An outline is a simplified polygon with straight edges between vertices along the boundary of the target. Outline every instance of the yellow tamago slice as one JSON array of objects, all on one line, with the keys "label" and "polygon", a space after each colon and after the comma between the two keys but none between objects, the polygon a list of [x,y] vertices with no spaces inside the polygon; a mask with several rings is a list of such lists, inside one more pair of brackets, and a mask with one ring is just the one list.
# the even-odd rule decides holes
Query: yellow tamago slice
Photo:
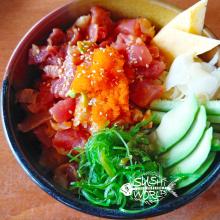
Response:
[{"label": "yellow tamago slice", "polygon": [[202,54],[206,52],[211,50],[219,45],[220,41],[202,36],[197,34],[201,33],[204,23],[205,14],[206,10],[207,0],[202,0],[185,11],[184,11],[177,16],[161,29],[159,33],[154,37],[153,41],[167,56],[170,62],[175,58],[180,55],[186,53],[190,53],[196,55]]},{"label": "yellow tamago slice", "polygon": [[179,30],[171,28],[167,28],[166,31],[161,31],[158,36],[154,40],[154,41],[161,50],[170,57],[174,58],[178,56],[183,54],[188,53],[196,55],[202,54],[214,48],[220,44],[219,40],[209,38],[202,36],[189,33]]},{"label": "yellow tamago slice", "polygon": [[204,26],[204,23],[206,11],[208,0],[201,0],[188,9],[179,14],[165,26],[171,28],[172,28],[184,31],[185,32],[196,34],[201,34]]}]

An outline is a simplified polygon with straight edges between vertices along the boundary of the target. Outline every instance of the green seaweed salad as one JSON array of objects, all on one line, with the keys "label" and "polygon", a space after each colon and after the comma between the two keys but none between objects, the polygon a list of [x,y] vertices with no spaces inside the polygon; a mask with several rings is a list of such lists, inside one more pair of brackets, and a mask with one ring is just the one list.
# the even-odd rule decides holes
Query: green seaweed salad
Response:
[{"label": "green seaweed salad", "polygon": [[79,165],[77,172],[77,181],[71,183],[70,190],[78,189],[78,194],[83,196],[93,204],[107,207],[111,206],[118,207],[121,211],[126,211],[126,208],[130,210],[133,208],[144,206],[144,202],[136,202],[129,197],[124,196],[120,191],[122,185],[128,182],[132,182],[134,178],[146,172],[153,171],[157,172],[161,175],[163,175],[161,166],[149,156],[148,151],[149,142],[148,139],[149,129],[146,128],[148,124],[151,120],[147,121],[145,120],[126,131],[119,127],[106,128],[90,137],[84,149],[79,149],[79,154],[75,156],[69,153],[70,162],[77,161]]}]

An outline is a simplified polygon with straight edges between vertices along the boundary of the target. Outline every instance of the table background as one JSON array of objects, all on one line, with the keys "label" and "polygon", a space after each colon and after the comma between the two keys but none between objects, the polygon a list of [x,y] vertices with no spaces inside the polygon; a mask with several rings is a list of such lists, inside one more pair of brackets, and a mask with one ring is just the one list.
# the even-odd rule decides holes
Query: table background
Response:
[{"label": "table background", "polygon": [[[48,195],[37,187],[27,176],[15,160],[10,151],[7,144],[1,126],[0,128],[0,184],[1,188],[0,193],[0,219],[3,220],[63,220],[95,220],[100,218],[89,216],[69,208],[61,204],[53,199]],[[6,64],[13,50],[21,38],[32,25],[42,17],[52,10],[68,2],[68,0],[0,0],[0,78],[2,79]],[[191,203],[186,206],[168,214],[153,219],[155,220],[181,219],[188,220],[215,220],[220,219],[220,181],[218,181],[208,191]],[[220,0],[209,0],[206,24],[220,38]],[[169,0],[167,1],[173,3],[182,8],[186,8],[196,2],[195,0]]]}]

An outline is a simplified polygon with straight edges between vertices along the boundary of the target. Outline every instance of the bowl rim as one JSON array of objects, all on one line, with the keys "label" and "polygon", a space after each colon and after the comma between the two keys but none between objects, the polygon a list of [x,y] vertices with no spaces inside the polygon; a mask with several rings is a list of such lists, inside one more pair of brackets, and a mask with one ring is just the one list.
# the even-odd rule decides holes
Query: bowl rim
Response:
[{"label": "bowl rim", "polygon": [[[3,128],[7,142],[14,156],[27,175],[30,177],[33,182],[41,188],[41,189],[60,202],[68,206],[69,207],[90,215],[102,217],[106,218],[119,219],[129,219],[150,217],[159,215],[167,213],[187,204],[196,198],[202,193],[206,191],[217,179],[220,175],[220,158],[207,176],[205,180],[199,184],[196,185],[192,190],[187,192],[180,197],[175,198],[175,200],[171,200],[166,203],[153,208],[146,209],[142,212],[138,213],[123,213],[117,209],[103,208],[105,207],[95,206],[89,203],[83,204],[83,201],[78,200],[80,201],[74,201],[68,198],[59,190],[55,187],[34,168],[31,164],[26,158],[24,154],[17,145],[16,141],[16,137],[13,130],[13,126],[11,124],[9,108],[9,102],[8,98],[9,84],[8,76],[12,68],[16,61],[16,58],[20,50],[24,44],[26,39],[47,20],[60,13],[62,14],[62,10],[73,3],[70,2],[54,10],[46,15],[33,25],[23,37],[18,44],[14,50],[8,62],[3,78],[1,95],[0,99],[1,103],[1,115]],[[182,10],[174,5],[167,3],[163,1],[159,0],[161,2],[172,8],[178,12]],[[215,38],[215,35],[206,28],[205,27],[204,32],[210,36]]]}]

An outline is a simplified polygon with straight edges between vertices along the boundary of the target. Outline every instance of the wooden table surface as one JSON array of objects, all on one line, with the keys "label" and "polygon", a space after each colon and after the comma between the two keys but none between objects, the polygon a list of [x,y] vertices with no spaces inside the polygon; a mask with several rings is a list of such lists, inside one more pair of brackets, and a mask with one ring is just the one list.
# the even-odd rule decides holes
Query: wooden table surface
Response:
[{"label": "wooden table surface", "polygon": [[[10,151],[2,130],[0,127],[0,180],[1,191],[0,189],[0,220],[4,220],[8,219],[13,220],[73,220],[102,219],[87,215],[71,209],[53,199],[33,183],[27,176],[18,164]],[[30,27],[43,16],[52,10],[68,2],[67,0],[0,0],[0,68],[1,80],[7,62],[14,48],[21,38]],[[208,191],[188,205],[168,214],[153,219],[158,220],[178,219],[194,220],[220,220],[220,181],[217,181]],[[220,0],[209,0],[208,11],[206,21],[207,26],[220,38]],[[185,8],[196,2],[195,0],[169,0],[169,2],[174,3],[180,7]]]}]

